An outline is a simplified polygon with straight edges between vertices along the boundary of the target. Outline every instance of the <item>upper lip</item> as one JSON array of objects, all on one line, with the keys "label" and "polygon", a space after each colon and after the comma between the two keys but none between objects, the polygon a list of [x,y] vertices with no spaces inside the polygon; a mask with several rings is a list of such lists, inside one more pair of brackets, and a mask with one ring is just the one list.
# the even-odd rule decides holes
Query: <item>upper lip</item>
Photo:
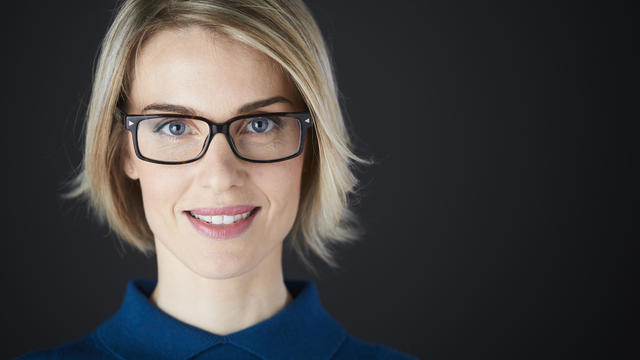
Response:
[{"label": "upper lip", "polygon": [[235,206],[215,207],[211,207],[192,209],[188,211],[196,215],[204,216],[223,215],[231,215],[231,216],[245,213],[251,211],[258,206],[246,205],[237,205]]}]

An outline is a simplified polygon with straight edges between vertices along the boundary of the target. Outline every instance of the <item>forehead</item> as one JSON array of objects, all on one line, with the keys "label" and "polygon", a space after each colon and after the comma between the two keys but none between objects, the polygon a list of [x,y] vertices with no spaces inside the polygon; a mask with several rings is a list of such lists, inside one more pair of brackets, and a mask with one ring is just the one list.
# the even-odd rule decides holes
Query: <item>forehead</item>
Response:
[{"label": "forehead", "polygon": [[[215,109],[231,108],[237,105],[276,95],[294,98],[295,89],[278,65],[266,55],[236,40],[204,28],[195,26],[178,29],[173,28],[159,31],[146,40],[135,60],[132,75],[129,98],[132,107],[140,107],[147,103],[162,101],[189,106],[206,113]],[[212,113],[210,115],[223,116]]]}]

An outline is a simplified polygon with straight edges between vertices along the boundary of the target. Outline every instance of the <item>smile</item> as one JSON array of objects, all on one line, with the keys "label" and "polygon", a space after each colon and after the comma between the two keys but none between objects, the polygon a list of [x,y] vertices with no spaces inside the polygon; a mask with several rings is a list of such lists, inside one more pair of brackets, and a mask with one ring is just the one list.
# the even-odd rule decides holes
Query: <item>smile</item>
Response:
[{"label": "smile", "polygon": [[237,237],[249,229],[256,215],[261,208],[249,206],[233,206],[224,208],[210,208],[184,211],[186,216],[196,231],[208,238],[217,239],[228,239]]},{"label": "smile", "polygon": [[200,215],[189,212],[190,215],[195,218],[206,222],[215,225],[229,225],[245,219],[249,217],[256,208],[252,210],[244,213],[233,215],[214,215],[212,216]]}]

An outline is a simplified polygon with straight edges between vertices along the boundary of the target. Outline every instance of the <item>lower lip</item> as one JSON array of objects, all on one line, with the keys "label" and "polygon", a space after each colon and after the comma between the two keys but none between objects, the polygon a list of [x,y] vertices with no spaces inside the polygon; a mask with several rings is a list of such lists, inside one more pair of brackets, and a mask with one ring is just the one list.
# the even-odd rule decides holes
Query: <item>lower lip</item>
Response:
[{"label": "lower lip", "polygon": [[192,217],[188,212],[184,212],[185,215],[197,231],[208,238],[221,239],[229,239],[237,237],[246,231],[250,226],[255,216],[259,212],[260,208],[254,209],[251,215],[245,219],[239,221],[232,224],[224,225],[214,225]]}]

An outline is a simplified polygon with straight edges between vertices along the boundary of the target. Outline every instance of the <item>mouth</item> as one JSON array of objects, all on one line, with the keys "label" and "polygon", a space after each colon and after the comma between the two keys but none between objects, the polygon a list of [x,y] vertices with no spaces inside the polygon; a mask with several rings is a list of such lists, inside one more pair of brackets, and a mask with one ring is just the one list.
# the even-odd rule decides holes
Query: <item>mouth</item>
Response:
[{"label": "mouth", "polygon": [[226,214],[208,215],[203,214],[202,212],[198,213],[191,211],[184,211],[192,218],[210,225],[223,226],[228,225],[232,225],[246,220],[250,217],[253,217],[258,211],[261,207],[254,207],[253,209],[240,213],[236,212],[230,212]]},{"label": "mouth", "polygon": [[186,217],[197,232],[210,239],[215,239],[224,240],[238,237],[250,228],[254,219],[261,208],[248,206],[238,206],[234,207],[198,209],[184,211]]}]

